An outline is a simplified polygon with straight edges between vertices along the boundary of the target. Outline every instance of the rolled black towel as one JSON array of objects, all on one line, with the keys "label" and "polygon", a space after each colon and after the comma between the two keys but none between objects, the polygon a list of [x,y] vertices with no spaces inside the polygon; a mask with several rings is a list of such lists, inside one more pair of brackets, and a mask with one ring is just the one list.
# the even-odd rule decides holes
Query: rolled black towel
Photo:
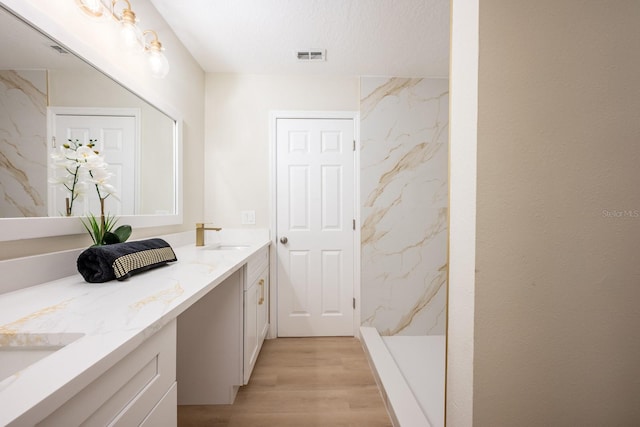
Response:
[{"label": "rolled black towel", "polygon": [[123,280],[134,274],[177,260],[175,253],[169,244],[161,238],[127,242],[101,246],[94,246],[87,249],[80,254],[77,260],[77,269],[87,282],[94,283],[106,282],[114,279]]}]

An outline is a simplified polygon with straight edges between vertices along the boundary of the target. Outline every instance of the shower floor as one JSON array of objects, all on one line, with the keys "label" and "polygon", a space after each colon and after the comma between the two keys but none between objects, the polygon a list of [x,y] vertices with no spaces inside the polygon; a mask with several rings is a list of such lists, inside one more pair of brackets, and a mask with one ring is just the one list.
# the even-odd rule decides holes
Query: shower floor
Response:
[{"label": "shower floor", "polygon": [[393,422],[395,426],[406,427],[428,425],[434,427],[444,426],[445,345],[445,336],[402,336],[380,337],[375,329],[363,327],[361,331],[363,343]]}]

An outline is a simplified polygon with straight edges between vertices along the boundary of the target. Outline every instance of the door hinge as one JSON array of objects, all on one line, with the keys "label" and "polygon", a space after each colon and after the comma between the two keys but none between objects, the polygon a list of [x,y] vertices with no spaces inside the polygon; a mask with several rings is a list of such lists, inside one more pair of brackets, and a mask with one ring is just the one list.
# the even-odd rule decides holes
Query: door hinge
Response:
[{"label": "door hinge", "polygon": [[352,300],[353,309],[357,308],[356,307],[356,300],[354,297]]},{"label": "door hinge", "polygon": [[353,230],[356,230],[356,220],[354,219],[353,218],[352,223]]},{"label": "door hinge", "polygon": [[356,142],[357,141],[353,140],[353,151],[356,151]]},{"label": "door hinge", "polygon": [[56,138],[54,135],[52,138],[52,148],[56,148]]}]

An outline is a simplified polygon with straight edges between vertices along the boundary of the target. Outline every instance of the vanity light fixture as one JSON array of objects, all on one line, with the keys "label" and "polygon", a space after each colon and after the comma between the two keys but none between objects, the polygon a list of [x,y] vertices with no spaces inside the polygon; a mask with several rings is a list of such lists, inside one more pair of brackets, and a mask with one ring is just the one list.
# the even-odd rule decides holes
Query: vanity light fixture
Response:
[{"label": "vanity light fixture", "polygon": [[123,42],[128,50],[134,52],[139,52],[146,55],[151,75],[158,78],[163,78],[169,73],[169,63],[163,52],[164,50],[156,32],[152,30],[141,31],[138,25],[138,19],[133,11],[129,0],[76,0],[77,5],[85,15],[95,19],[99,19],[106,16],[111,16],[120,27],[120,31]]}]

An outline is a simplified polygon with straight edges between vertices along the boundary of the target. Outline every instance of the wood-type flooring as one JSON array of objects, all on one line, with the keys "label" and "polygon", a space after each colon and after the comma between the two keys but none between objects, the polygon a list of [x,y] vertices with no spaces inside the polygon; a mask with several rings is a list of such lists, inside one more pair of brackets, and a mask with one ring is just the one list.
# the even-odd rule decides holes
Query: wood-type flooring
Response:
[{"label": "wood-type flooring", "polygon": [[360,342],[352,337],[320,337],[316,338],[279,338],[265,341],[248,385],[241,387],[233,405],[178,406],[178,427],[185,427],[321,427],[391,427],[391,423]]}]

